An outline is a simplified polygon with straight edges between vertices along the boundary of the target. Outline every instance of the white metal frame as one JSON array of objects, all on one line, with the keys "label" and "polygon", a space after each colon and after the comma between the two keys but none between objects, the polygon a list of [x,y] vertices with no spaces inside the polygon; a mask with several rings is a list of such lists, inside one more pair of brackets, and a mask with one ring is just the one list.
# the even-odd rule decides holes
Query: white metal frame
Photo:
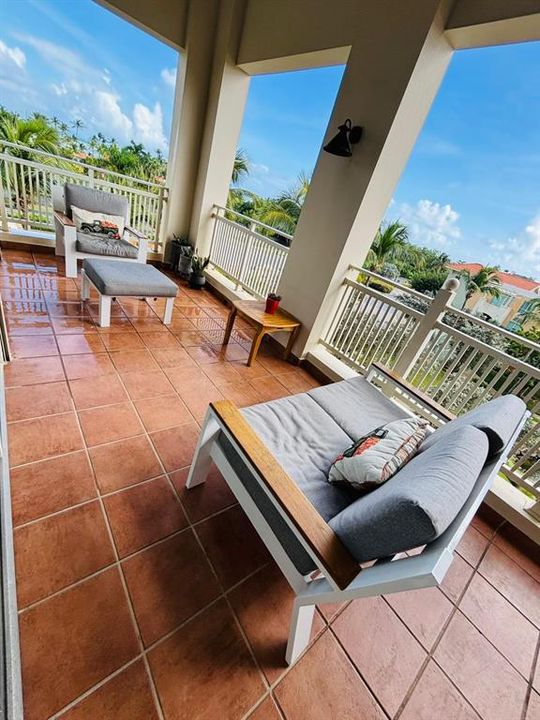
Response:
[{"label": "white metal frame", "polygon": [[[379,561],[367,568],[361,569],[349,586],[340,590],[333,578],[329,576],[295,524],[272,494],[236,441],[210,406],[207,412],[186,485],[188,490],[205,481],[212,461],[215,463],[295,593],[286,654],[287,664],[293,664],[309,643],[315,604],[341,602],[360,598],[434,586],[442,581],[453,559],[453,552],[483,500],[528,416],[526,412],[507,445],[497,457],[485,465],[467,501],[447,530],[420,553],[412,556],[399,556]],[[225,435],[269,499],[313,561],[319,572],[305,577],[299,573],[284,549],[279,539],[248,492],[217,442],[220,433]],[[397,391],[401,387],[390,378],[384,377],[385,385],[394,382]],[[427,415],[434,413],[426,408]],[[371,377],[380,374],[377,370]]]},{"label": "white metal frame", "polygon": [[[86,300],[90,299],[90,287],[93,287],[98,294],[99,298],[99,323],[100,327],[110,327],[110,322],[111,308],[112,300],[114,296],[102,294],[83,269],[81,272],[81,299]],[[166,297],[165,309],[162,320],[163,324],[168,325],[171,323],[175,297]],[[140,297],[164,297],[152,294]]]}]

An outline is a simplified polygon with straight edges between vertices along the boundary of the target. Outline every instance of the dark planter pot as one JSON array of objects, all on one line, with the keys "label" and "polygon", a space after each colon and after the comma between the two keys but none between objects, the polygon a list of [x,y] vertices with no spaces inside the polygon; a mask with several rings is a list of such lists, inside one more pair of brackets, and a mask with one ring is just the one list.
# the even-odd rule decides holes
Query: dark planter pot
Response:
[{"label": "dark planter pot", "polygon": [[206,280],[204,275],[198,275],[191,273],[189,280],[189,286],[194,289],[200,289],[205,286]]},{"label": "dark planter pot", "polygon": [[182,275],[188,275],[191,271],[191,257],[183,255],[179,255],[177,267],[178,271]]},{"label": "dark planter pot", "polygon": [[275,299],[267,298],[265,311],[269,314],[275,314],[279,306],[280,301]]},{"label": "dark planter pot", "polygon": [[172,267],[173,271],[177,271],[181,252],[180,246],[173,242],[170,249],[170,260]]}]

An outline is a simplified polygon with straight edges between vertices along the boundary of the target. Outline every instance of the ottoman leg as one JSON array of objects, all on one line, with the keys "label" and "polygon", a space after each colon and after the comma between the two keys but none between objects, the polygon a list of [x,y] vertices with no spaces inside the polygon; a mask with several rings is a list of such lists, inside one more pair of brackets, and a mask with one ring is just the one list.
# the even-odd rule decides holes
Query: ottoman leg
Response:
[{"label": "ottoman leg", "polygon": [[109,327],[110,325],[111,303],[112,297],[103,295],[100,294],[99,303],[99,325],[102,327]]},{"label": "ottoman leg", "polygon": [[88,278],[83,268],[81,275],[81,300],[88,300],[90,296],[90,288]]},{"label": "ottoman leg", "polygon": [[171,323],[174,304],[174,297],[168,297],[166,300],[165,311],[164,309],[163,324],[168,325]]}]

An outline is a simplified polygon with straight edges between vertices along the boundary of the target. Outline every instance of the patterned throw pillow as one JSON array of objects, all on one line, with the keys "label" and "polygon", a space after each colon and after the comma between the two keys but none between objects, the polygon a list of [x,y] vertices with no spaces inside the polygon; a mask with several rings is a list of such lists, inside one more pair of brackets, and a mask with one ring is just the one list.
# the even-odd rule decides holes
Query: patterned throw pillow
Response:
[{"label": "patterned throw pillow", "polygon": [[75,206],[71,206],[72,217],[78,232],[103,238],[116,239],[120,239],[123,235],[125,223],[125,217],[88,211]]},{"label": "patterned throw pillow", "polygon": [[345,485],[358,491],[365,492],[375,488],[384,483],[412,458],[428,433],[428,424],[424,419],[408,418],[391,422],[376,429],[356,442],[334,461],[331,467],[328,479],[330,483]]}]

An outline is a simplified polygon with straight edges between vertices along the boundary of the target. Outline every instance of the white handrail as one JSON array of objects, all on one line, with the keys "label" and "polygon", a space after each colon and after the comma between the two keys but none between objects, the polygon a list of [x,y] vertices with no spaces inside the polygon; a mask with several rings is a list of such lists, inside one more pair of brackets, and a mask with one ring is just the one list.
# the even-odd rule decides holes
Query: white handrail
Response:
[{"label": "white handrail", "polygon": [[214,207],[218,212],[213,215],[216,217],[220,217],[219,212],[221,211],[233,214],[238,217],[248,221],[251,224],[255,224],[281,236],[289,240],[293,240],[293,236],[287,233],[253,218],[248,216],[226,207],[215,204]]}]

